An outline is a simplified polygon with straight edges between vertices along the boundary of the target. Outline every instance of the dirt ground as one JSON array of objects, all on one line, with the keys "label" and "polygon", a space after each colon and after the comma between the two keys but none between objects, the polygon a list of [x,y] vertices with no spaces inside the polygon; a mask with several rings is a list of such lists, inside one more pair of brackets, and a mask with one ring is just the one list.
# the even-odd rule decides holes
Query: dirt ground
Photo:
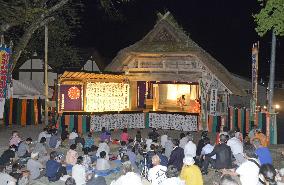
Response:
[{"label": "dirt ground", "polygon": [[[0,127],[0,153],[2,153],[8,146],[8,141],[10,137],[13,130],[15,130],[19,131],[21,137],[24,138],[30,137],[34,140],[37,140],[38,134],[42,131],[43,127],[43,125],[38,125],[40,126],[29,126],[25,127],[13,126],[13,128]],[[283,156],[282,158],[280,149],[284,150],[284,145],[273,145],[269,147],[271,151],[273,156],[273,163],[275,167],[275,168],[279,169],[281,161],[283,161]],[[220,178],[221,174],[215,172],[215,170],[210,170],[208,174],[209,175],[203,176],[204,184],[206,185],[210,185],[214,183],[212,182],[217,182]],[[169,130],[167,135],[173,138],[179,138],[180,131]],[[50,184],[45,177],[37,181],[33,182],[31,183],[35,185]],[[119,138],[121,131],[115,131],[117,132],[112,132],[112,138]],[[196,144],[197,143],[200,137],[200,133],[195,132],[193,133],[195,140]],[[134,129],[129,129],[129,133],[132,138],[136,134],[136,130]],[[146,136],[149,131],[149,129],[143,129],[142,131],[142,135],[145,139]],[[107,177],[106,179],[108,184],[110,184],[112,177]],[[158,130],[159,134],[163,134],[164,130]],[[98,133],[95,134],[96,138],[96,142],[98,142]],[[60,150],[65,153],[65,151],[68,149],[64,148]],[[62,182],[58,182],[56,183],[51,183],[54,184],[65,184]],[[111,146],[112,150],[116,150],[114,149],[118,146]],[[210,135],[211,138],[214,139],[214,135]]]}]

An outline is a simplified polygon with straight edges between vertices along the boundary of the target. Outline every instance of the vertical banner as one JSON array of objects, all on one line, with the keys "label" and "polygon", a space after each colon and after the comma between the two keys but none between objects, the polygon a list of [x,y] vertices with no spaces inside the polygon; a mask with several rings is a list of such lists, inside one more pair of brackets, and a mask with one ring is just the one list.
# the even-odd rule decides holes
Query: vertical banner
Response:
[{"label": "vertical banner", "polygon": [[256,108],[257,100],[257,94],[258,76],[258,59],[259,47],[258,43],[254,43],[252,49],[252,98],[250,104],[251,113],[250,117],[251,121],[254,121],[255,119]]},{"label": "vertical banner", "polygon": [[201,105],[201,117],[200,115],[201,119],[200,118],[201,122],[202,128],[203,130],[207,130],[209,129],[207,125],[207,102],[206,98],[207,94],[206,88],[204,83],[201,79],[200,82],[200,95],[201,103],[200,101]]},{"label": "vertical banner", "polygon": [[217,100],[217,89],[211,89],[210,100],[210,115],[216,115]]},{"label": "vertical banner", "polygon": [[7,91],[8,93],[7,84],[8,80],[10,80],[9,74],[11,74],[10,69],[11,65],[9,61],[11,50],[10,48],[0,47],[0,98],[7,98]]}]

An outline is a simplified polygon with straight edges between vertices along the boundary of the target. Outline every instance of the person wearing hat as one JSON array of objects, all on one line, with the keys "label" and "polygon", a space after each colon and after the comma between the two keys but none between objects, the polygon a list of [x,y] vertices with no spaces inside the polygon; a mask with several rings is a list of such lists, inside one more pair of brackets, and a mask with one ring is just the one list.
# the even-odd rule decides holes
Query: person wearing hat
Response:
[{"label": "person wearing hat", "polygon": [[31,159],[28,160],[27,165],[27,170],[31,171],[30,172],[30,179],[33,180],[40,178],[44,175],[42,169],[43,169],[43,165],[38,161],[38,153],[39,155],[38,151],[37,153],[32,152],[34,153],[31,153]]},{"label": "person wearing hat", "polygon": [[194,164],[195,162],[193,157],[189,155],[188,155],[183,158],[183,164],[184,164],[181,171],[180,178],[185,181],[186,185],[203,185],[203,181],[201,171],[198,166]]}]

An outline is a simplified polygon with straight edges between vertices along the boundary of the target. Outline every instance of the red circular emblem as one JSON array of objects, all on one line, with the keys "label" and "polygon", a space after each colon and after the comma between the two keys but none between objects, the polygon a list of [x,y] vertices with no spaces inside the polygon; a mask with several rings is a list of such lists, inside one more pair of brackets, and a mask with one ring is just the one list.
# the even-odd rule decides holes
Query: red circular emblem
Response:
[{"label": "red circular emblem", "polygon": [[68,96],[69,98],[75,100],[73,99],[78,99],[80,96],[80,92],[79,88],[78,88],[74,86],[70,88],[69,88],[68,92]]}]

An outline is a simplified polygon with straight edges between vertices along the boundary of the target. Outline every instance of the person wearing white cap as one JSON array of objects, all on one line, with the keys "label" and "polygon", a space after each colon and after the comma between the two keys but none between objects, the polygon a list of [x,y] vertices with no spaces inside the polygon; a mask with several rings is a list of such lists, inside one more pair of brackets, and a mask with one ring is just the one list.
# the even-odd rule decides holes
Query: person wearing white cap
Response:
[{"label": "person wearing white cap", "polygon": [[40,153],[31,153],[31,159],[28,160],[27,165],[27,170],[31,171],[30,172],[30,179],[32,180],[37,179],[43,176],[45,174],[41,173],[43,166],[38,160],[38,154]]},{"label": "person wearing white cap", "polygon": [[183,160],[183,164],[184,164],[181,171],[180,178],[183,180],[185,180],[186,185],[203,185],[203,181],[201,172],[198,166],[194,164],[195,162],[192,156],[188,155],[186,156],[185,156]]}]

